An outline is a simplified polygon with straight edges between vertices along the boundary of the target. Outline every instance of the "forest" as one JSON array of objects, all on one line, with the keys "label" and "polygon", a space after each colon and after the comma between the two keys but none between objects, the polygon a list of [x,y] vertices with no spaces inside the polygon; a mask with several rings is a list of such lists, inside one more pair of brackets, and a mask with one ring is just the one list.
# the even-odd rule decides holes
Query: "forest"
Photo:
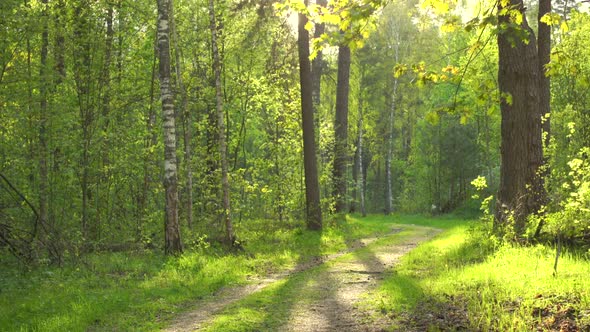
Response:
[{"label": "forest", "polygon": [[518,331],[590,331],[590,2],[586,0],[313,0],[1,0],[0,25],[0,331]]}]

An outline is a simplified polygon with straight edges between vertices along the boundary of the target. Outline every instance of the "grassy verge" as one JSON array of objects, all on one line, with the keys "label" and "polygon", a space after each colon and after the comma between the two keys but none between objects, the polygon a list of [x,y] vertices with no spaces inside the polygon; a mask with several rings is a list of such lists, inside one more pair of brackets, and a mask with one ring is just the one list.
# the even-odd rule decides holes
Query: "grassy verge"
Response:
[{"label": "grassy verge", "polygon": [[350,216],[346,221],[326,228],[322,234],[305,231],[301,224],[281,225],[268,221],[250,221],[238,226],[238,233],[243,241],[245,252],[237,254],[228,254],[220,250],[201,244],[200,249],[189,251],[177,258],[168,258],[158,253],[144,252],[96,254],[82,258],[84,263],[59,269],[46,267],[29,270],[18,269],[7,259],[1,260],[0,280],[0,331],[28,331],[151,330],[159,328],[192,301],[212,294],[223,286],[246,283],[249,278],[289,268],[315,256],[331,254],[345,249],[350,241],[375,234],[390,232],[391,220],[383,219],[362,221]]},{"label": "grassy verge", "polygon": [[[587,259],[578,255],[566,254],[560,259],[558,276],[553,276],[554,250],[545,246],[517,247],[506,245],[494,247],[492,241],[476,231],[472,231],[468,222],[454,221],[447,223],[447,230],[431,241],[420,246],[403,258],[395,273],[390,274],[382,284],[377,295],[368,300],[369,304],[397,321],[392,330],[447,330],[520,331],[569,331],[590,330],[590,265]],[[421,220],[421,224],[429,224],[435,221]]]}]

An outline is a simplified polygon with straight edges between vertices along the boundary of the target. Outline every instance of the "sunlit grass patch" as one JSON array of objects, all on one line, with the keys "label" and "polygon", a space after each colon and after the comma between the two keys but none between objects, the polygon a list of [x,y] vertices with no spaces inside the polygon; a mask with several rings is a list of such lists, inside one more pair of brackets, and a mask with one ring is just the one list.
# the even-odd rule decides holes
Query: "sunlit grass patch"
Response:
[{"label": "sunlit grass patch", "polygon": [[[370,299],[372,306],[385,313],[400,317],[400,312],[413,313],[417,318],[424,303],[438,303],[439,308],[460,306],[460,313],[469,323],[472,330],[517,331],[537,329],[558,330],[569,324],[574,329],[590,329],[590,323],[583,320],[589,315],[590,291],[590,265],[585,258],[567,253],[560,258],[557,277],[553,275],[555,249],[540,245],[526,247],[507,245],[495,247],[495,242],[488,239],[481,233],[471,230],[468,222],[460,221],[432,240],[418,247],[403,258],[400,265],[386,278],[380,287],[378,295]],[[425,321],[417,321],[418,328],[436,328]],[[446,317],[444,313],[439,313],[439,317]]]}]

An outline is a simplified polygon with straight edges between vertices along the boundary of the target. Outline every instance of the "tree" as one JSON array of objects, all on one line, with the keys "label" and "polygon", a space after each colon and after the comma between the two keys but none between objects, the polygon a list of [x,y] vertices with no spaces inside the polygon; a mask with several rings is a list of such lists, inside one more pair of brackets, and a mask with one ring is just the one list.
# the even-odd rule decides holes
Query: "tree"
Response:
[{"label": "tree", "polygon": [[[320,48],[312,62],[311,72],[312,80],[312,97],[314,109],[314,115],[315,125],[318,126],[320,121],[318,115],[318,109],[320,105],[321,101],[321,82],[322,72],[324,64],[323,57],[323,52]],[[314,35],[314,39],[320,40],[325,31],[325,25],[322,21],[315,24]],[[327,0],[316,0],[316,4],[321,8],[325,8],[327,5]],[[319,129],[317,133],[319,137]]]},{"label": "tree", "polygon": [[[391,92],[391,97],[387,128],[387,149],[385,163],[386,187],[386,191],[385,214],[387,215],[391,214],[393,210],[392,206],[393,202],[392,183],[392,173],[391,169],[392,165],[393,151],[394,139],[393,135],[394,127],[394,120],[396,109],[398,82],[398,77],[396,76],[393,82],[393,86]],[[394,45],[388,45],[394,49],[394,57],[396,64],[399,60],[399,33],[394,32]]]},{"label": "tree", "polygon": [[347,199],[347,165],[349,157],[348,144],[348,104],[350,81],[350,74],[351,52],[350,48],[346,43],[342,43],[339,47],[338,60],[338,70],[336,100],[336,112],[334,124],[335,135],[334,152],[333,177],[333,195],[335,202],[335,213],[341,213],[346,211]]},{"label": "tree", "polygon": [[218,130],[218,141],[221,164],[221,173],[222,194],[223,210],[222,214],[225,225],[226,235],[226,241],[231,245],[235,245],[236,241],[231,218],[230,193],[227,154],[226,129],[224,117],[223,102],[221,74],[221,62],[217,42],[217,28],[215,16],[214,0],[209,0],[209,14],[210,20],[211,42],[213,57],[213,65],[215,76],[216,105]]},{"label": "tree", "polygon": [[[42,23],[42,37],[40,55],[40,83],[39,87],[40,95],[39,136],[39,221],[42,232],[45,226],[48,222],[48,201],[49,191],[48,168],[48,141],[47,128],[49,119],[48,100],[48,86],[49,80],[47,59],[48,57],[49,37],[48,26],[48,16],[49,4],[48,0],[43,0]],[[43,242],[47,234],[42,234],[40,236]]]},{"label": "tree", "polygon": [[[312,84],[309,45],[309,33],[305,27],[309,19],[302,13],[298,13],[298,39],[297,43],[298,47],[301,97],[301,104],[304,164],[306,201],[306,210],[307,228],[313,230],[320,230],[322,227],[322,217],[320,203],[320,194],[317,167],[315,139],[315,135],[312,92]],[[307,0],[304,4],[307,5]]]},{"label": "tree", "polygon": [[158,8],[157,31],[159,63],[160,90],[161,94],[164,136],[164,151],[165,155],[164,166],[164,186],[166,194],[165,219],[165,250],[166,254],[176,254],[181,253],[183,249],[180,234],[178,215],[178,206],[179,204],[177,182],[176,132],[174,105],[174,96],[171,84],[170,45],[170,13],[173,4],[171,0],[158,0]]},{"label": "tree", "polygon": [[[497,37],[499,52],[499,66],[498,77],[499,87],[502,97],[500,105],[502,117],[501,126],[501,155],[500,184],[496,205],[496,226],[508,223],[513,217],[515,233],[520,236],[524,231],[527,216],[538,211],[545,200],[545,193],[542,179],[539,173],[539,169],[543,162],[543,154],[541,122],[539,111],[540,99],[539,83],[540,76],[538,55],[534,35],[527,22],[524,12],[525,8],[521,0],[511,0],[507,6],[498,5],[500,30]],[[518,21],[513,17],[521,17]]]},{"label": "tree", "polygon": [[[551,98],[550,80],[547,74],[546,66],[550,63],[551,45],[551,27],[544,20],[545,15],[551,14],[551,0],[539,0],[538,25],[538,40],[539,78],[539,116],[543,118],[542,126],[544,146],[548,147],[550,143],[550,119],[549,115],[551,110],[550,102]],[[535,238],[539,236],[544,224],[544,220],[542,218],[534,234]],[[548,160],[543,160],[545,168],[542,172],[543,178],[549,174],[548,167]],[[547,204],[546,198],[540,203]]]},{"label": "tree", "polygon": [[357,156],[357,172],[356,170],[357,177],[356,182],[357,190],[359,194],[359,205],[362,217],[366,217],[365,194],[365,174],[363,162],[363,99],[362,86],[364,79],[364,66],[361,66],[360,70],[361,72],[361,76],[359,80],[359,94],[357,104],[358,102],[358,132],[356,158]]}]

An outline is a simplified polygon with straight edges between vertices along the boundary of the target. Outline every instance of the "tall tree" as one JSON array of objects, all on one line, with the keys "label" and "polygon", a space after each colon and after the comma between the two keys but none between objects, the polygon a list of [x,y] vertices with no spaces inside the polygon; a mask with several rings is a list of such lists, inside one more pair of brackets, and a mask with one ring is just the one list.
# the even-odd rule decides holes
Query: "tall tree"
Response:
[{"label": "tall tree", "polygon": [[361,66],[361,78],[359,79],[358,104],[358,126],[357,151],[356,155],[357,159],[357,172],[356,170],[357,178],[357,182],[356,184],[359,195],[359,205],[362,217],[366,217],[365,196],[365,174],[363,164],[363,92],[362,86],[364,79],[363,75],[364,73],[364,66]]},{"label": "tall tree", "polygon": [[[546,72],[546,66],[550,63],[551,45],[551,27],[543,20],[544,16],[550,13],[552,8],[551,4],[551,0],[539,0],[538,25],[538,34],[537,41],[538,45],[539,73],[539,116],[543,117],[542,128],[544,137],[543,144],[548,147],[550,140],[550,117],[548,116],[551,110],[550,103],[551,96],[550,85],[550,80]],[[542,218],[533,236],[538,237],[544,225],[544,221]],[[544,160],[545,168],[542,172],[542,175],[545,176],[549,174],[548,165],[548,161]],[[545,197],[541,204],[547,204]]]},{"label": "tall tree", "polygon": [[351,54],[350,47],[344,42],[339,46],[338,63],[337,89],[336,94],[336,113],[334,125],[335,135],[335,142],[333,174],[333,196],[335,200],[335,212],[340,213],[346,211],[347,181],[347,167],[349,151],[348,150],[348,108],[350,73]]},{"label": "tall tree", "polygon": [[[42,29],[40,59],[40,83],[39,87],[40,97],[39,132],[39,221],[41,225],[42,232],[48,221],[48,197],[49,193],[48,166],[47,160],[48,158],[48,142],[47,127],[49,119],[48,100],[48,88],[49,78],[47,64],[49,41],[48,15],[49,5],[48,0],[42,0],[43,7],[42,12]],[[40,234],[42,242],[47,234]]]},{"label": "tall tree", "polygon": [[[385,163],[386,191],[385,214],[388,215],[392,213],[393,209],[392,205],[393,201],[392,180],[392,172],[391,167],[393,155],[393,151],[394,139],[393,135],[394,125],[394,120],[396,109],[398,82],[397,74],[394,78],[393,85],[391,92],[391,97],[387,127],[387,149]],[[395,63],[397,64],[399,60],[399,33],[395,32],[394,35],[394,45],[389,46],[393,48]]]},{"label": "tall tree", "polygon": [[[300,78],[301,102],[303,141],[304,164],[306,195],[306,208],[307,228],[313,230],[320,230],[322,227],[322,217],[320,203],[320,194],[317,167],[313,107],[311,70],[309,46],[309,33],[305,27],[309,19],[304,14],[298,13],[298,47]],[[305,0],[305,6],[309,3]]]},{"label": "tall tree", "polygon": [[[515,231],[518,236],[524,231],[527,215],[537,212],[544,201],[545,194],[539,168],[543,161],[541,118],[539,112],[540,91],[538,82],[540,78],[538,53],[533,32],[527,23],[522,0],[511,0],[505,7],[501,1],[498,5],[500,30],[497,39],[499,50],[499,62],[498,81],[502,98],[500,106],[502,116],[501,125],[501,154],[500,187],[497,197],[496,218],[496,226],[507,223],[513,218]],[[514,17],[522,17],[522,21],[517,21]]]},{"label": "tall tree", "polygon": [[215,76],[216,105],[218,130],[218,140],[221,165],[221,172],[223,211],[222,213],[225,225],[226,235],[226,240],[230,245],[234,245],[236,241],[231,218],[230,191],[228,169],[226,135],[225,116],[223,106],[223,102],[221,74],[221,62],[217,42],[217,27],[215,13],[214,0],[209,0],[209,12],[212,50],[213,54],[213,65]]},{"label": "tall tree", "polygon": [[184,158],[184,165],[186,177],[186,214],[187,224],[189,228],[192,228],[193,222],[193,179],[191,163],[192,156],[191,145],[191,116],[188,105],[188,94],[182,75],[183,66],[182,59],[182,51],[179,42],[179,36],[176,25],[176,21],[173,12],[172,14],[171,21],[172,36],[175,58],[176,84],[177,91],[179,91],[181,95],[180,110],[183,132]]},{"label": "tall tree", "polygon": [[[312,62],[312,70],[311,74],[312,78],[312,97],[314,109],[315,119],[315,125],[318,126],[320,121],[318,117],[319,113],[318,109],[321,102],[321,81],[323,65],[323,51],[319,50],[316,56]],[[317,39],[321,38],[325,31],[325,24],[320,22],[315,25],[314,34],[314,38]],[[316,4],[321,8],[325,8],[327,5],[327,0],[316,0]],[[319,137],[319,129],[317,133]]]},{"label": "tall tree", "polygon": [[178,217],[178,210],[179,200],[178,198],[176,145],[174,101],[174,95],[172,90],[171,81],[170,48],[170,13],[172,6],[172,0],[158,0],[158,10],[157,31],[159,63],[160,90],[161,94],[164,135],[164,151],[165,155],[164,166],[164,185],[166,194],[165,229],[165,250],[166,254],[177,254],[183,252]]}]

